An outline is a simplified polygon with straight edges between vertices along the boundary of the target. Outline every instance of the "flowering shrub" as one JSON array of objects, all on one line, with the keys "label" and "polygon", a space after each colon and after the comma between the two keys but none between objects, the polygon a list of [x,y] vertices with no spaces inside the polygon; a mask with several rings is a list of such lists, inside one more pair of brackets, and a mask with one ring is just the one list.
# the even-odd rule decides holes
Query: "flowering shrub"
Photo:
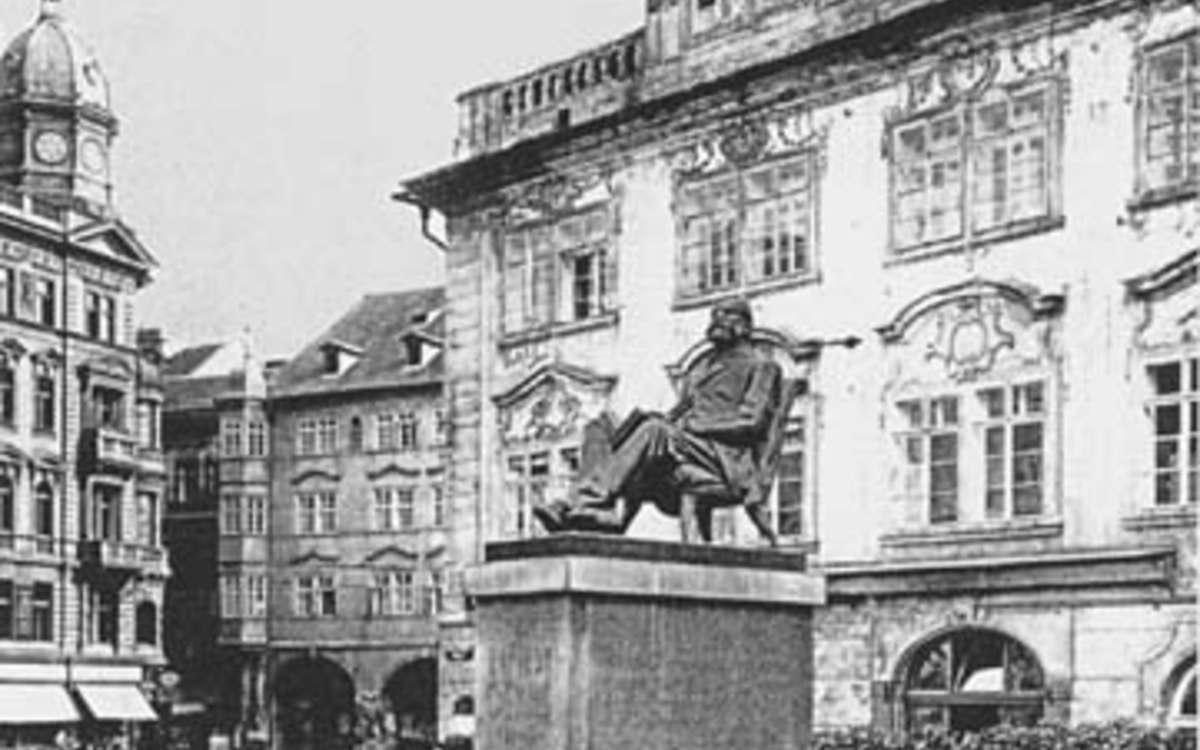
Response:
[{"label": "flowering shrub", "polygon": [[1045,723],[1029,727],[1000,726],[989,728],[977,733],[953,733],[938,731],[927,731],[904,737],[889,735],[867,728],[852,728],[817,733],[812,740],[812,750],[1196,750],[1196,735],[1194,730],[1171,730],[1137,725],[1129,722],[1118,722],[1102,725],[1082,725],[1074,727]]}]

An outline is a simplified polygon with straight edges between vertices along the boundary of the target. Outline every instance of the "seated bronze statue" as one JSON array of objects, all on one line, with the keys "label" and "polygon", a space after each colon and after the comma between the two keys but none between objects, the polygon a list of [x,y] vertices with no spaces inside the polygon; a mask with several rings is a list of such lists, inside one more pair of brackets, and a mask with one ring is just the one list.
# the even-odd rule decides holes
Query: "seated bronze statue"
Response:
[{"label": "seated bronze statue", "polygon": [[793,396],[792,385],[783,383],[781,368],[751,345],[752,314],[748,303],[737,299],[714,307],[706,335],[714,350],[686,375],[679,401],[666,415],[635,411],[617,427],[596,419],[585,430],[581,479],[569,502],[558,501],[533,510],[547,532],[582,531],[624,534],[644,502],[653,502],[664,514],[681,517],[684,541],[694,534],[711,542],[713,509],[741,504],[760,533],[773,546],[776,541],[767,506],[786,417]]}]

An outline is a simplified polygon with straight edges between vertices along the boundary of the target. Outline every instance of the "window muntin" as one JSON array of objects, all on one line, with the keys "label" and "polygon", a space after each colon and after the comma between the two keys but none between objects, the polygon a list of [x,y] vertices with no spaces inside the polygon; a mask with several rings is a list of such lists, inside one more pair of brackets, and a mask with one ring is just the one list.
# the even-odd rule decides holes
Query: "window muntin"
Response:
[{"label": "window muntin", "polygon": [[88,290],[85,296],[85,332],[87,336],[93,339],[111,343],[116,341],[116,299],[110,295]]},{"label": "window muntin", "polygon": [[376,572],[373,576],[371,594],[371,613],[377,616],[409,616],[418,613],[418,603],[415,571],[405,569]]},{"label": "window muntin", "polygon": [[223,619],[236,619],[240,617],[242,612],[242,580],[237,574],[222,574],[219,579],[220,615]]},{"label": "window muntin", "polygon": [[242,532],[249,536],[263,536],[266,532],[266,497],[259,495],[247,495],[242,498],[244,505],[244,514]]},{"label": "window muntin", "polygon": [[16,306],[16,273],[14,269],[0,266],[0,315],[10,317],[15,316]]},{"label": "window muntin", "polygon": [[900,459],[899,491],[910,507],[922,507],[921,518],[930,525],[951,525],[972,520],[997,521],[1045,515],[1047,509],[1048,483],[1048,411],[1046,385],[1041,379],[1014,383],[980,384],[954,392],[901,400],[895,404],[895,439]]},{"label": "window muntin", "polygon": [[1153,193],[1189,187],[1195,189],[1200,179],[1200,33],[1194,32],[1186,36],[1145,50],[1141,59],[1140,121],[1139,130],[1140,178],[1142,190]]},{"label": "window muntin", "polygon": [[96,422],[98,427],[119,431],[124,431],[126,427],[125,406],[125,394],[120,390],[103,386],[95,386],[92,390],[92,401]]},{"label": "window muntin", "polygon": [[8,356],[0,356],[0,424],[10,427],[15,426],[16,416],[16,374],[13,364]]},{"label": "window muntin", "polygon": [[32,587],[30,624],[29,639],[38,642],[51,642],[54,637],[53,617],[54,585],[49,583],[35,583]]},{"label": "window muntin", "polygon": [[1153,502],[1155,506],[1177,506],[1196,503],[1200,488],[1200,383],[1200,357],[1188,357],[1177,360],[1152,363],[1147,368],[1150,390],[1147,412],[1152,418],[1153,444],[1152,474],[1153,478]]},{"label": "window muntin", "polygon": [[243,452],[243,422],[239,419],[227,419],[222,421],[221,427],[222,447],[222,455],[229,457],[240,457]]},{"label": "window muntin", "polygon": [[990,236],[1035,220],[1051,218],[1056,210],[1054,196],[1059,134],[1058,88],[1053,82],[1040,81],[1016,87],[996,87],[974,101],[898,123],[891,128],[891,246],[897,255],[935,244]]},{"label": "window muntin", "polygon": [[336,493],[329,491],[299,493],[296,497],[296,533],[302,535],[326,534],[336,532],[338,528],[337,505],[337,498]]},{"label": "window muntin", "polygon": [[616,271],[615,259],[610,250],[610,209],[605,207],[559,218],[556,222],[513,226],[506,234],[500,256],[502,319],[504,334],[510,334],[554,325],[603,317],[615,309]]},{"label": "window muntin", "polygon": [[151,492],[138,492],[136,498],[137,506],[136,511],[137,539],[140,543],[149,547],[157,547],[160,543],[160,516],[158,495]]},{"label": "window muntin", "polygon": [[784,425],[784,436],[778,465],[775,494],[776,531],[782,537],[802,537],[809,533],[804,518],[806,502],[805,493],[808,483],[808,468],[807,421],[805,416],[790,415]]},{"label": "window muntin", "polygon": [[0,476],[0,534],[11,535],[15,532],[15,486],[13,480],[10,476]]},{"label": "window muntin", "polygon": [[33,310],[34,320],[46,326],[51,327],[55,326],[57,321],[57,287],[54,280],[40,277],[33,280]]},{"label": "window muntin", "polygon": [[45,371],[38,371],[35,376],[34,409],[34,429],[39,432],[46,433],[52,433],[56,431],[56,423],[57,383],[53,374]]},{"label": "window muntin", "polygon": [[224,495],[220,500],[221,511],[219,521],[220,533],[227,536],[240,535],[242,531],[241,497],[237,495]]},{"label": "window muntin", "polygon": [[42,481],[36,485],[34,492],[34,531],[37,536],[44,539],[51,538],[55,535],[55,494],[50,482]]},{"label": "window muntin", "polygon": [[122,540],[121,510],[122,506],[122,487],[101,483],[93,486],[92,491],[93,512],[92,521],[92,538],[106,541],[117,542]]},{"label": "window muntin", "polygon": [[679,187],[678,200],[680,241],[679,296],[684,299],[758,286],[782,279],[807,277],[814,271],[815,192],[814,161],[811,152],[735,172],[728,172],[703,180],[690,180]]},{"label": "window muntin", "polygon": [[377,531],[400,531],[413,529],[416,525],[415,510],[415,488],[410,486],[375,487],[374,494],[374,526]]},{"label": "window muntin", "polygon": [[294,582],[294,597],[293,602],[294,612],[297,616],[311,618],[328,617],[337,616],[337,594],[334,577],[330,575],[299,576]]},{"label": "window muntin", "polygon": [[266,455],[267,451],[267,435],[266,424],[261,420],[252,420],[247,423],[246,443],[247,441],[247,455],[251,457],[262,457]]},{"label": "window muntin", "polygon": [[975,731],[1001,724],[1032,725],[1042,717],[1045,699],[1045,676],[1036,656],[1019,642],[1000,633],[979,628],[964,628],[944,635],[919,648],[909,661],[903,679],[903,698],[908,730],[917,733],[928,730],[955,731]]},{"label": "window muntin", "polygon": [[532,516],[533,509],[559,499],[565,499],[576,481],[580,465],[579,448],[574,445],[555,448],[545,447],[522,452],[512,452],[506,457],[505,494],[508,521],[506,533],[517,538],[527,538],[537,533]]}]

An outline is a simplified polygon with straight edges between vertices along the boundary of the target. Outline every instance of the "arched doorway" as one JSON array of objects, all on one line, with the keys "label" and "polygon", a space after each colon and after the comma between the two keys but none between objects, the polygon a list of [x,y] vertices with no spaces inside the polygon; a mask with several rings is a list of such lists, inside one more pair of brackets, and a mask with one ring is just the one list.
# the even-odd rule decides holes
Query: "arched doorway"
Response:
[{"label": "arched doorway", "polygon": [[383,693],[394,721],[397,736],[433,742],[437,737],[437,701],[438,689],[436,660],[432,658],[422,658],[404,665],[395,671],[385,684]]},{"label": "arched doorway", "polygon": [[902,698],[906,729],[912,733],[926,730],[975,731],[1002,724],[1031,725],[1042,717],[1046,695],[1044,672],[1034,653],[1014,638],[995,630],[976,627],[964,627],[941,633],[914,648],[901,665]]},{"label": "arched doorway", "polygon": [[354,710],[354,686],[350,676],[340,667],[327,659],[303,657],[284,663],[276,678],[274,694],[278,712],[278,726],[282,748],[286,750],[336,750],[349,746],[352,742]]}]

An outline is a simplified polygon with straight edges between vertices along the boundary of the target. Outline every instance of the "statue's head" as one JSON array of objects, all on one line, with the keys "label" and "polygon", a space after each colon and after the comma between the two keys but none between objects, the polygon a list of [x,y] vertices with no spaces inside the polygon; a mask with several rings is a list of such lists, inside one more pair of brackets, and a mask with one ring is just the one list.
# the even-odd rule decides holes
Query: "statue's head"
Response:
[{"label": "statue's head", "polygon": [[712,344],[718,348],[728,347],[748,339],[753,326],[753,316],[749,303],[742,299],[736,298],[720,302],[712,308],[710,323],[707,330],[707,337]]}]

